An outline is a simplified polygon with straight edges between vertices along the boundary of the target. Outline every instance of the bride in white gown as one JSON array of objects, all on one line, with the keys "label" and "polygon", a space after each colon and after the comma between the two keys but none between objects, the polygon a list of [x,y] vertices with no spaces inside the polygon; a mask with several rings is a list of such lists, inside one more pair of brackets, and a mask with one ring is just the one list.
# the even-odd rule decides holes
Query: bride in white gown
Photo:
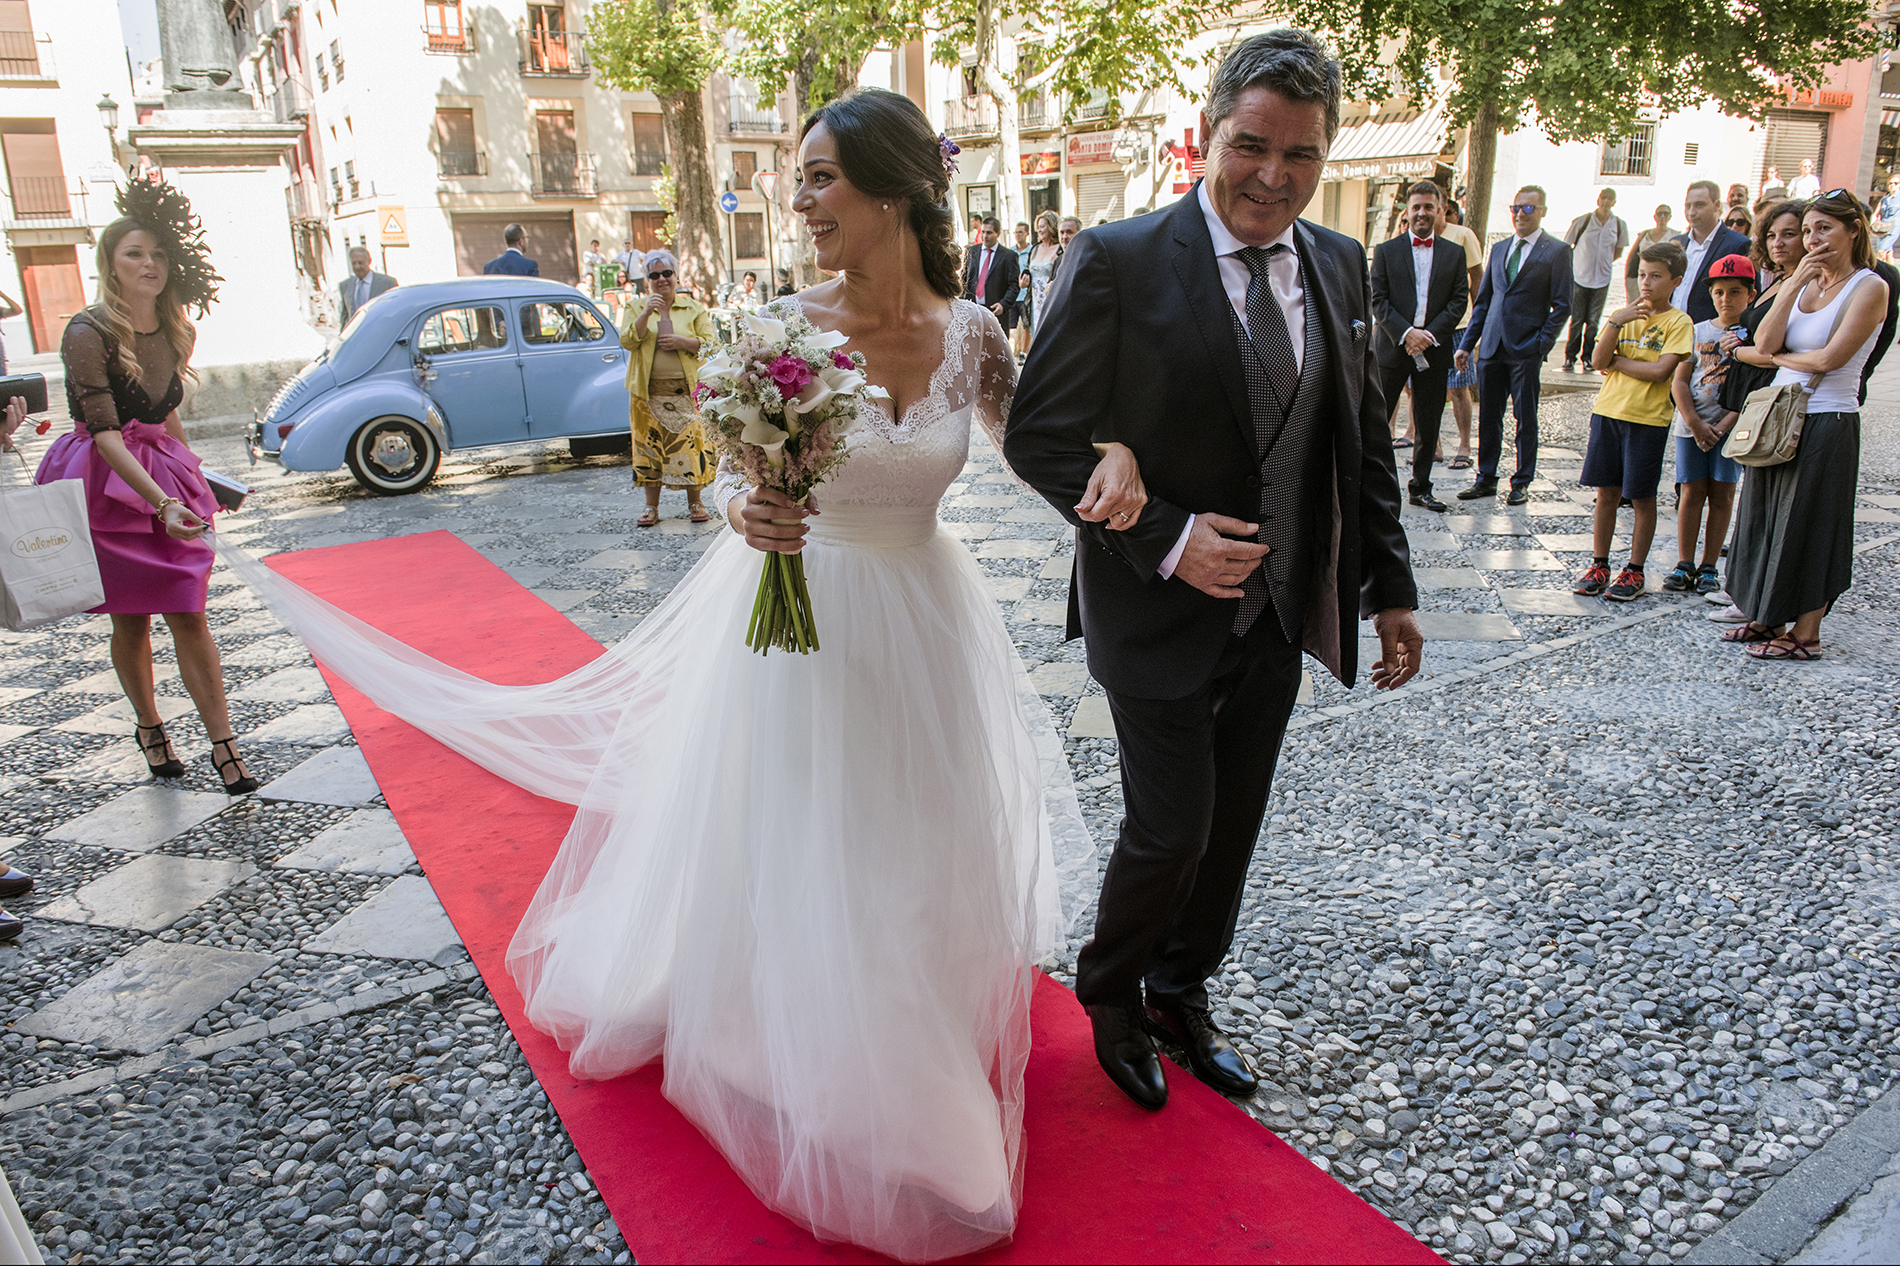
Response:
[{"label": "bride in white gown", "polygon": [[[843,332],[893,399],[853,435],[850,462],[818,492],[813,514],[723,477],[714,492],[733,525],[639,628],[589,666],[545,686],[498,688],[424,657],[227,550],[325,664],[382,706],[518,785],[579,806],[573,825],[507,955],[533,1025],[557,1037],[578,1076],[608,1079],[664,1055],[664,1094],[715,1143],[762,1201],[817,1233],[916,1262],[965,1254],[1011,1235],[1021,1194],[1023,1082],[1034,971],[1090,891],[1095,863],[1060,748],[971,553],[937,524],[936,505],[967,461],[973,419],[999,444],[1016,373],[996,317],[961,299],[946,170],[922,112],[895,93],[862,92],[832,104],[805,126],[798,198],[822,267],[845,275],[793,299],[818,326]],[[823,650],[761,657],[744,646],[762,549],[803,550]],[[1101,474],[1125,499],[1096,509],[1140,508],[1132,457],[1112,445]]]}]

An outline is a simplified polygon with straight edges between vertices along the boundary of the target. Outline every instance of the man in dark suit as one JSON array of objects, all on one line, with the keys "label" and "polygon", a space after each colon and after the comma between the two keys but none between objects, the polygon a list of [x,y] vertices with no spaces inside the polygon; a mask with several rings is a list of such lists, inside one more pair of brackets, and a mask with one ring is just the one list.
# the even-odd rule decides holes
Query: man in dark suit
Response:
[{"label": "man in dark suit", "polygon": [[988,307],[1002,322],[1015,300],[1019,286],[1020,258],[1014,251],[1000,244],[1001,222],[992,216],[982,221],[982,241],[968,248],[963,277],[963,297]]},{"label": "man in dark suit", "polygon": [[1511,207],[1514,235],[1493,248],[1455,364],[1462,371],[1477,358],[1480,400],[1478,473],[1472,486],[1458,494],[1460,501],[1496,496],[1502,445],[1502,420],[1505,398],[1510,397],[1516,422],[1517,466],[1506,503],[1519,506],[1528,502],[1528,485],[1535,477],[1541,368],[1569,314],[1573,285],[1573,264],[1571,248],[1540,230],[1547,207],[1545,192],[1535,185],[1519,189]]},{"label": "man in dark suit", "polygon": [[[1169,210],[1084,230],[1069,245],[1020,381],[1003,446],[1008,463],[1077,529],[1068,636],[1086,635],[1089,671],[1106,689],[1119,744],[1126,813],[1105,876],[1093,938],[1080,954],[1076,989],[1092,1020],[1098,1062],[1117,1086],[1145,1108],[1163,1107],[1168,1093],[1154,1038],[1180,1043],[1196,1076],[1227,1094],[1249,1095],[1257,1084],[1251,1068],[1211,1019],[1206,983],[1229,949],[1282,738],[1300,687],[1302,646],[1349,686],[1356,679],[1359,618],[1371,615],[1383,648],[1372,681],[1397,687],[1418,671],[1422,647],[1385,407],[1371,353],[1365,253],[1354,240],[1296,218],[1315,193],[1338,119],[1340,69],[1313,35],[1282,28],[1239,42],[1216,70],[1199,126],[1207,177]],[[1149,499],[1136,513],[1093,511],[1094,441],[1126,443],[1139,460]]]},{"label": "man in dark suit", "polygon": [[1408,191],[1407,232],[1376,247],[1371,264],[1371,308],[1376,324],[1374,345],[1380,369],[1381,394],[1395,413],[1408,379],[1412,387],[1412,409],[1417,432],[1408,492],[1411,503],[1442,514],[1448,507],[1433,495],[1431,476],[1454,351],[1454,331],[1470,297],[1463,246],[1436,235],[1435,228],[1443,193],[1437,184],[1421,180]]},{"label": "man in dark suit", "polygon": [[1672,295],[1672,305],[1685,313],[1695,322],[1715,319],[1715,307],[1710,292],[1709,271],[1714,262],[1731,254],[1749,255],[1751,244],[1748,237],[1722,223],[1722,194],[1715,181],[1699,180],[1687,188],[1683,209],[1689,230],[1673,239],[1685,249],[1688,259],[1686,273]]},{"label": "man in dark suit", "polygon": [[485,264],[483,270],[485,275],[504,274],[509,275],[540,276],[538,262],[525,255],[526,235],[522,224],[516,223],[507,226],[504,230],[504,240],[506,248],[502,254]]},{"label": "man in dark suit", "polygon": [[346,327],[357,311],[371,299],[397,287],[398,283],[394,277],[373,270],[371,252],[365,247],[359,245],[348,251],[352,274],[338,284],[340,324]]}]

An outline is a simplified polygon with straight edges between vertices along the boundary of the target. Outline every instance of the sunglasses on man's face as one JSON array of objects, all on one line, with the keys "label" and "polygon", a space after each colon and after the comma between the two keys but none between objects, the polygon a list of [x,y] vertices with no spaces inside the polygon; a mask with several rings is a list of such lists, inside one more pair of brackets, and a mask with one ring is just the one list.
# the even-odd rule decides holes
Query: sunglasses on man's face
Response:
[{"label": "sunglasses on man's face", "polygon": [[674,278],[675,274],[673,270],[662,270],[664,271],[650,272],[647,275],[647,279],[651,281],[655,281]]},{"label": "sunglasses on man's face", "polygon": [[1514,214],[1522,214],[1527,215],[1534,214],[1542,208],[1536,204],[1513,204],[1507,209]]}]

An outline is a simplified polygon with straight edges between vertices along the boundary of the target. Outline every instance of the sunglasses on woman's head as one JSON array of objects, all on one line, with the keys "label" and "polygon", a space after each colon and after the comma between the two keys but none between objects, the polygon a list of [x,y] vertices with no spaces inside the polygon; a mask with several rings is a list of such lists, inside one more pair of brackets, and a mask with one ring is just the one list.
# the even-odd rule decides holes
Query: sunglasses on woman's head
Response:
[{"label": "sunglasses on woman's head", "polygon": [[676,275],[673,270],[663,270],[665,271],[650,272],[646,275],[648,280],[653,281],[672,278]]}]

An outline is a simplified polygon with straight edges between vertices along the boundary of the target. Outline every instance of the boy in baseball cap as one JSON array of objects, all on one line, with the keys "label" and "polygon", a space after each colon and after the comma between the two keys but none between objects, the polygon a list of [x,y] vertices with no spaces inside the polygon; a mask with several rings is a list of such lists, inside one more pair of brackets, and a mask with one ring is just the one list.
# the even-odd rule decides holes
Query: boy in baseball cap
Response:
[{"label": "boy in baseball cap", "polygon": [[[1677,412],[1675,424],[1676,478],[1681,490],[1678,513],[1679,559],[1675,571],[1663,581],[1665,589],[1710,594],[1721,588],[1716,565],[1730,523],[1741,466],[1721,453],[1721,447],[1739,414],[1723,408],[1720,395],[1733,358],[1721,348],[1723,336],[1739,327],[1740,317],[1757,292],[1757,270],[1747,257],[1735,253],[1716,260],[1709,269],[1710,294],[1716,310],[1715,318],[1695,324],[1692,355],[1676,368],[1671,388]],[[1700,567],[1695,562],[1698,537],[1703,541]],[[1701,531],[1705,505],[1708,513],[1706,535]]]}]

